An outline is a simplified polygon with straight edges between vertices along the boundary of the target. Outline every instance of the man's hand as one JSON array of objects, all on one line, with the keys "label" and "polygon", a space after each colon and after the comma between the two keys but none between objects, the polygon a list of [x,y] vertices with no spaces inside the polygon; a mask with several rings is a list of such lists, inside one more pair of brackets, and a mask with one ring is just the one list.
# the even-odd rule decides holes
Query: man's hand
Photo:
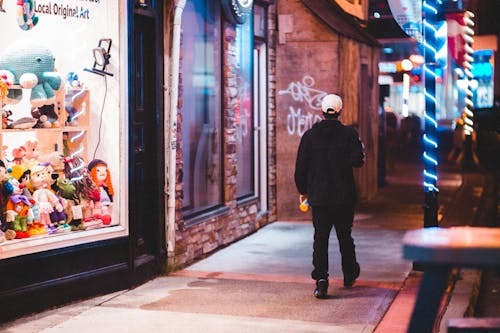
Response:
[{"label": "man's hand", "polygon": [[308,199],[307,195],[300,194],[299,197],[299,202],[301,203]]}]

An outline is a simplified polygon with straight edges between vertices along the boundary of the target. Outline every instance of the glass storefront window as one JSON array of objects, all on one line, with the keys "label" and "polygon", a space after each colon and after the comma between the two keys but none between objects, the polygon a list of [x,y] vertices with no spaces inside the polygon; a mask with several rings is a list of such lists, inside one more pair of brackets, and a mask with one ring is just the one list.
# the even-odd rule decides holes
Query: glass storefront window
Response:
[{"label": "glass storefront window", "polygon": [[126,149],[120,128],[124,125],[126,87],[120,87],[122,77],[127,77],[121,56],[124,47],[120,27],[123,22],[120,15],[126,12],[122,1],[92,1],[68,0],[56,2],[40,0],[36,1],[5,1],[0,12],[0,38],[0,108],[2,112],[2,127],[0,131],[0,180],[1,184],[0,203],[0,259],[25,254],[120,236],[127,234],[127,215],[123,214],[127,195],[121,185],[123,181],[123,153]]},{"label": "glass storefront window", "polygon": [[236,126],[236,139],[237,171],[237,197],[240,198],[254,194],[254,130],[253,103],[253,89],[252,85],[253,79],[253,20],[249,19],[244,24],[236,26],[236,38],[235,38],[237,58],[236,69],[236,73],[238,85],[238,104],[235,110]]},{"label": "glass storefront window", "polygon": [[222,196],[221,117],[222,113],[221,108],[221,15],[219,2],[210,0],[196,0],[187,2],[184,10],[182,24],[182,58],[181,62],[182,82],[182,95],[183,107],[181,127],[182,138],[183,174],[184,192],[182,205],[185,214],[192,214],[222,204]]}]

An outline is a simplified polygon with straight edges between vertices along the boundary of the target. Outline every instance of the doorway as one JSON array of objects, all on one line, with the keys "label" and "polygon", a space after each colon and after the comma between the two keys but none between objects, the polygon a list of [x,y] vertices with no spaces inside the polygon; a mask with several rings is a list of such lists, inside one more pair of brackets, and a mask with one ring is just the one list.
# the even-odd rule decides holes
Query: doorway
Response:
[{"label": "doorway", "polygon": [[133,19],[133,45],[131,45],[131,88],[129,130],[130,135],[129,170],[129,201],[130,255],[132,274],[132,284],[139,284],[144,281],[159,273],[165,258],[164,233],[164,211],[163,194],[164,176],[163,172],[164,160],[163,138],[162,79],[163,64],[160,56],[163,52],[161,30],[157,29],[161,22],[161,8],[151,7],[135,8]]}]

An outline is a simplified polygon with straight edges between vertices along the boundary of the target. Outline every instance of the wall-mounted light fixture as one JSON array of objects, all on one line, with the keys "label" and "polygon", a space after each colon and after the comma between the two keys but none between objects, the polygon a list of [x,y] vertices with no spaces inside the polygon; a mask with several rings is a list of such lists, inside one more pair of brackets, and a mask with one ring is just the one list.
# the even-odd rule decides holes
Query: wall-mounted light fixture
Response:
[{"label": "wall-mounted light fixture", "polygon": [[112,43],[112,39],[103,38],[100,39],[97,47],[92,50],[93,55],[94,59],[94,63],[92,68],[86,68],[83,70],[96,74],[104,76],[105,75],[113,76],[113,74],[106,71],[106,68],[109,63],[110,56],[110,51]]}]

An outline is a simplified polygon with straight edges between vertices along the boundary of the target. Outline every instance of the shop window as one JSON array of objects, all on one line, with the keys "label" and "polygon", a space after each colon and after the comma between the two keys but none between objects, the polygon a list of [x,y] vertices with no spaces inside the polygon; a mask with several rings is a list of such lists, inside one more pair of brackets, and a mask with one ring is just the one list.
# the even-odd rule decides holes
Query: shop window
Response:
[{"label": "shop window", "polygon": [[126,235],[127,214],[123,214],[124,200],[128,195],[121,186],[123,148],[120,125],[126,112],[122,103],[126,94],[120,86],[121,74],[120,13],[124,12],[123,1],[91,1],[69,0],[55,1],[0,1],[0,31],[9,32],[0,34],[0,108],[2,112],[2,126],[0,130],[0,230],[0,259],[45,250]]},{"label": "shop window", "polygon": [[243,24],[236,25],[236,36],[235,40],[237,57],[236,68],[236,72],[238,91],[238,98],[237,105],[235,109],[236,135],[237,175],[237,197],[240,198],[252,195],[254,194],[254,127],[253,104],[253,37],[253,20],[249,19]]},{"label": "shop window", "polygon": [[180,125],[182,133],[183,178],[184,189],[182,205],[185,215],[191,215],[221,204],[222,199],[221,114],[221,25],[220,2],[211,0],[196,0],[187,2],[184,10],[182,24],[182,94],[182,121]]}]

